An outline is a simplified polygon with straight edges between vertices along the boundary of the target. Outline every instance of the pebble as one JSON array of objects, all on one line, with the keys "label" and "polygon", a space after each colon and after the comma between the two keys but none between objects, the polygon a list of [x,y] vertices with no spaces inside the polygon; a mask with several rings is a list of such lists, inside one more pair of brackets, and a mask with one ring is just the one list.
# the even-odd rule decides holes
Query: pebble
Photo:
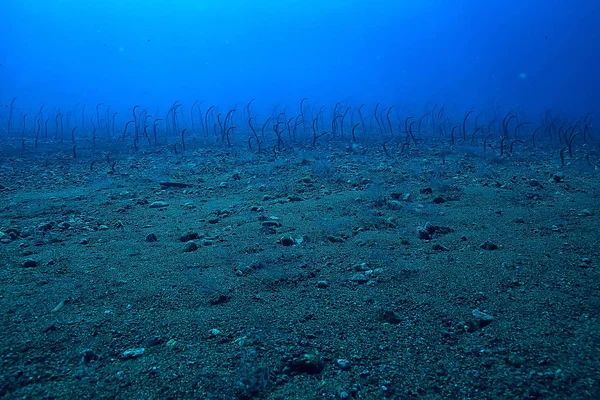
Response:
[{"label": "pebble", "polygon": [[350,281],[360,284],[363,284],[368,282],[369,280],[367,276],[365,274],[361,273],[356,273],[351,276]]},{"label": "pebble", "polygon": [[27,259],[22,262],[22,267],[27,268],[33,268],[38,266],[39,264],[39,262],[35,260],[31,259]]},{"label": "pebble", "polygon": [[487,241],[480,245],[480,248],[491,251],[496,250],[499,248],[496,244],[489,241]]},{"label": "pebble", "polygon": [[320,372],[324,369],[324,364],[322,360],[319,356],[320,355],[314,354],[305,353],[295,358],[290,361],[287,366],[294,371],[301,372],[309,374],[315,374]]},{"label": "pebble", "polygon": [[132,359],[137,358],[143,355],[145,351],[145,348],[133,348],[127,350],[122,353],[122,358],[125,359]]},{"label": "pebble", "polygon": [[81,362],[86,365],[88,365],[93,361],[97,360],[98,356],[94,351],[90,349],[86,349],[80,353],[81,357]]},{"label": "pebble", "polygon": [[507,363],[510,365],[518,368],[522,366],[525,362],[525,358],[519,355],[514,354],[510,354],[507,358]]},{"label": "pebble", "polygon": [[199,234],[195,232],[188,232],[186,233],[180,237],[180,241],[184,242],[188,242],[192,240],[197,239],[199,238]]},{"label": "pebble", "polygon": [[190,241],[186,242],[183,248],[183,251],[186,252],[192,252],[197,250],[198,249],[198,245],[193,241]]},{"label": "pebble", "polygon": [[482,312],[477,309],[472,310],[472,315],[478,323],[480,327],[482,327],[487,325],[494,321],[494,317],[492,315]]},{"label": "pebble", "polygon": [[401,321],[400,317],[392,310],[386,307],[382,307],[377,310],[377,319],[383,322],[393,324],[399,324]]},{"label": "pebble", "polygon": [[250,274],[254,269],[249,265],[242,265],[244,266],[240,266],[235,269],[235,272],[237,276],[244,276]]},{"label": "pebble", "polygon": [[349,360],[345,359],[337,359],[336,361],[336,365],[342,370],[349,370],[351,367],[351,363]]},{"label": "pebble", "polygon": [[448,248],[440,244],[434,244],[432,247],[433,250],[435,251],[442,252],[446,252],[451,251]]},{"label": "pebble", "polygon": [[557,172],[553,177],[554,182],[559,183],[564,182],[564,180],[565,176],[563,172]]},{"label": "pebble", "polygon": [[421,240],[429,240],[431,239],[431,235],[430,234],[426,229],[422,227],[418,227],[417,229],[418,237]]},{"label": "pebble", "polygon": [[183,204],[183,207],[189,209],[195,209],[196,207],[195,203],[187,202]]},{"label": "pebble", "polygon": [[169,206],[169,203],[168,203],[164,201],[154,201],[156,202],[152,202],[149,207],[152,208],[161,208]]},{"label": "pebble", "polygon": [[277,221],[272,220],[269,220],[262,222],[262,226],[265,228],[277,228],[283,226]]},{"label": "pebble", "polygon": [[293,237],[289,235],[283,235],[285,236],[281,236],[278,242],[280,244],[287,247],[292,246],[296,243]]},{"label": "pebble", "polygon": [[59,229],[64,230],[69,229],[71,226],[68,222],[64,221],[59,223],[58,226]]}]

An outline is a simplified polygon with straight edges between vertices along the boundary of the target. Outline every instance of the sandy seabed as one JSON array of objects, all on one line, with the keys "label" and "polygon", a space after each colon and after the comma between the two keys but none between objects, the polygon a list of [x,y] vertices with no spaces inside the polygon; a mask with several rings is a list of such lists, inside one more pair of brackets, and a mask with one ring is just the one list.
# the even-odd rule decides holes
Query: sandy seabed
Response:
[{"label": "sandy seabed", "polygon": [[13,149],[7,144],[0,158],[0,315],[0,397],[54,399],[69,398],[173,399],[462,398],[600,398],[600,222],[600,172],[579,152],[562,165],[557,153],[523,147],[501,157],[494,151],[426,142],[405,152],[390,144],[387,156],[380,145],[364,143],[353,146],[323,141],[316,149],[297,149],[258,155],[246,149],[229,149],[190,142],[187,152],[175,154],[172,149],[140,149],[137,153],[81,148],[75,160],[68,148]]}]

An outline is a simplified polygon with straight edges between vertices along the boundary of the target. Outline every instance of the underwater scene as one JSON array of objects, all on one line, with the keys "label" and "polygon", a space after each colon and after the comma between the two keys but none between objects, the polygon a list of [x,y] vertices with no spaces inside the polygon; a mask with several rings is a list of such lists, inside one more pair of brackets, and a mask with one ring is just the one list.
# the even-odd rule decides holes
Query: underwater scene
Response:
[{"label": "underwater scene", "polygon": [[600,58],[600,1],[294,0],[6,0],[0,7],[0,399],[600,399]]}]

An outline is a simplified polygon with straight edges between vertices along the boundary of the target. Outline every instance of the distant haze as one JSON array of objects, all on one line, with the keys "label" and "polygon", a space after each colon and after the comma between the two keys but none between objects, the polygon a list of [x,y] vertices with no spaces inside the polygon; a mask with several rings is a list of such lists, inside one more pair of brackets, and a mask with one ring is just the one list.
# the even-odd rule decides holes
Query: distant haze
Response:
[{"label": "distant haze", "polygon": [[447,103],[458,109],[489,108],[498,101],[506,108],[522,108],[538,114],[549,106],[576,116],[598,110],[600,87],[600,2],[576,0],[488,1],[414,0],[410,1],[356,0],[183,1],[73,0],[3,0],[0,5],[0,100],[4,106],[17,96],[21,110],[41,105],[71,107],[77,103],[93,105],[102,101],[118,110],[138,103],[165,108],[175,100],[188,105],[197,99],[230,107],[256,97],[257,103],[270,106],[279,103],[296,107],[301,98],[308,97],[313,104],[333,104],[337,101],[395,104],[421,110],[426,104]]}]

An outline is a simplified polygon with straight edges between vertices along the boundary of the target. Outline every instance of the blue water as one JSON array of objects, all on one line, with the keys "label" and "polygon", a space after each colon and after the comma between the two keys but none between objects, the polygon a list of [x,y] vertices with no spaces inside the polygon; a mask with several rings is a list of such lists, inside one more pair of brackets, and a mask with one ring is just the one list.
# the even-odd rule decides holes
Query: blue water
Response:
[{"label": "blue water", "polygon": [[0,399],[450,399],[600,399],[600,286],[598,218],[600,208],[600,0],[0,0],[0,369]]},{"label": "blue water", "polygon": [[161,1],[3,0],[0,5],[0,82],[1,118],[6,119],[6,106],[16,96],[19,110],[38,109],[43,102],[47,107],[69,109],[78,104],[87,104],[90,110],[100,101],[118,110],[140,104],[165,111],[176,100],[188,106],[197,99],[228,108],[256,97],[256,107],[272,108],[276,103],[296,108],[301,98],[308,97],[312,104],[332,106],[339,100],[354,105],[381,103],[420,111],[437,103],[445,103],[455,110],[488,109],[499,103],[506,109],[526,110],[533,118],[550,107],[574,118],[599,109],[600,57],[597,48],[600,38],[600,1],[532,0],[528,1],[430,0],[411,1],[357,0]]}]

